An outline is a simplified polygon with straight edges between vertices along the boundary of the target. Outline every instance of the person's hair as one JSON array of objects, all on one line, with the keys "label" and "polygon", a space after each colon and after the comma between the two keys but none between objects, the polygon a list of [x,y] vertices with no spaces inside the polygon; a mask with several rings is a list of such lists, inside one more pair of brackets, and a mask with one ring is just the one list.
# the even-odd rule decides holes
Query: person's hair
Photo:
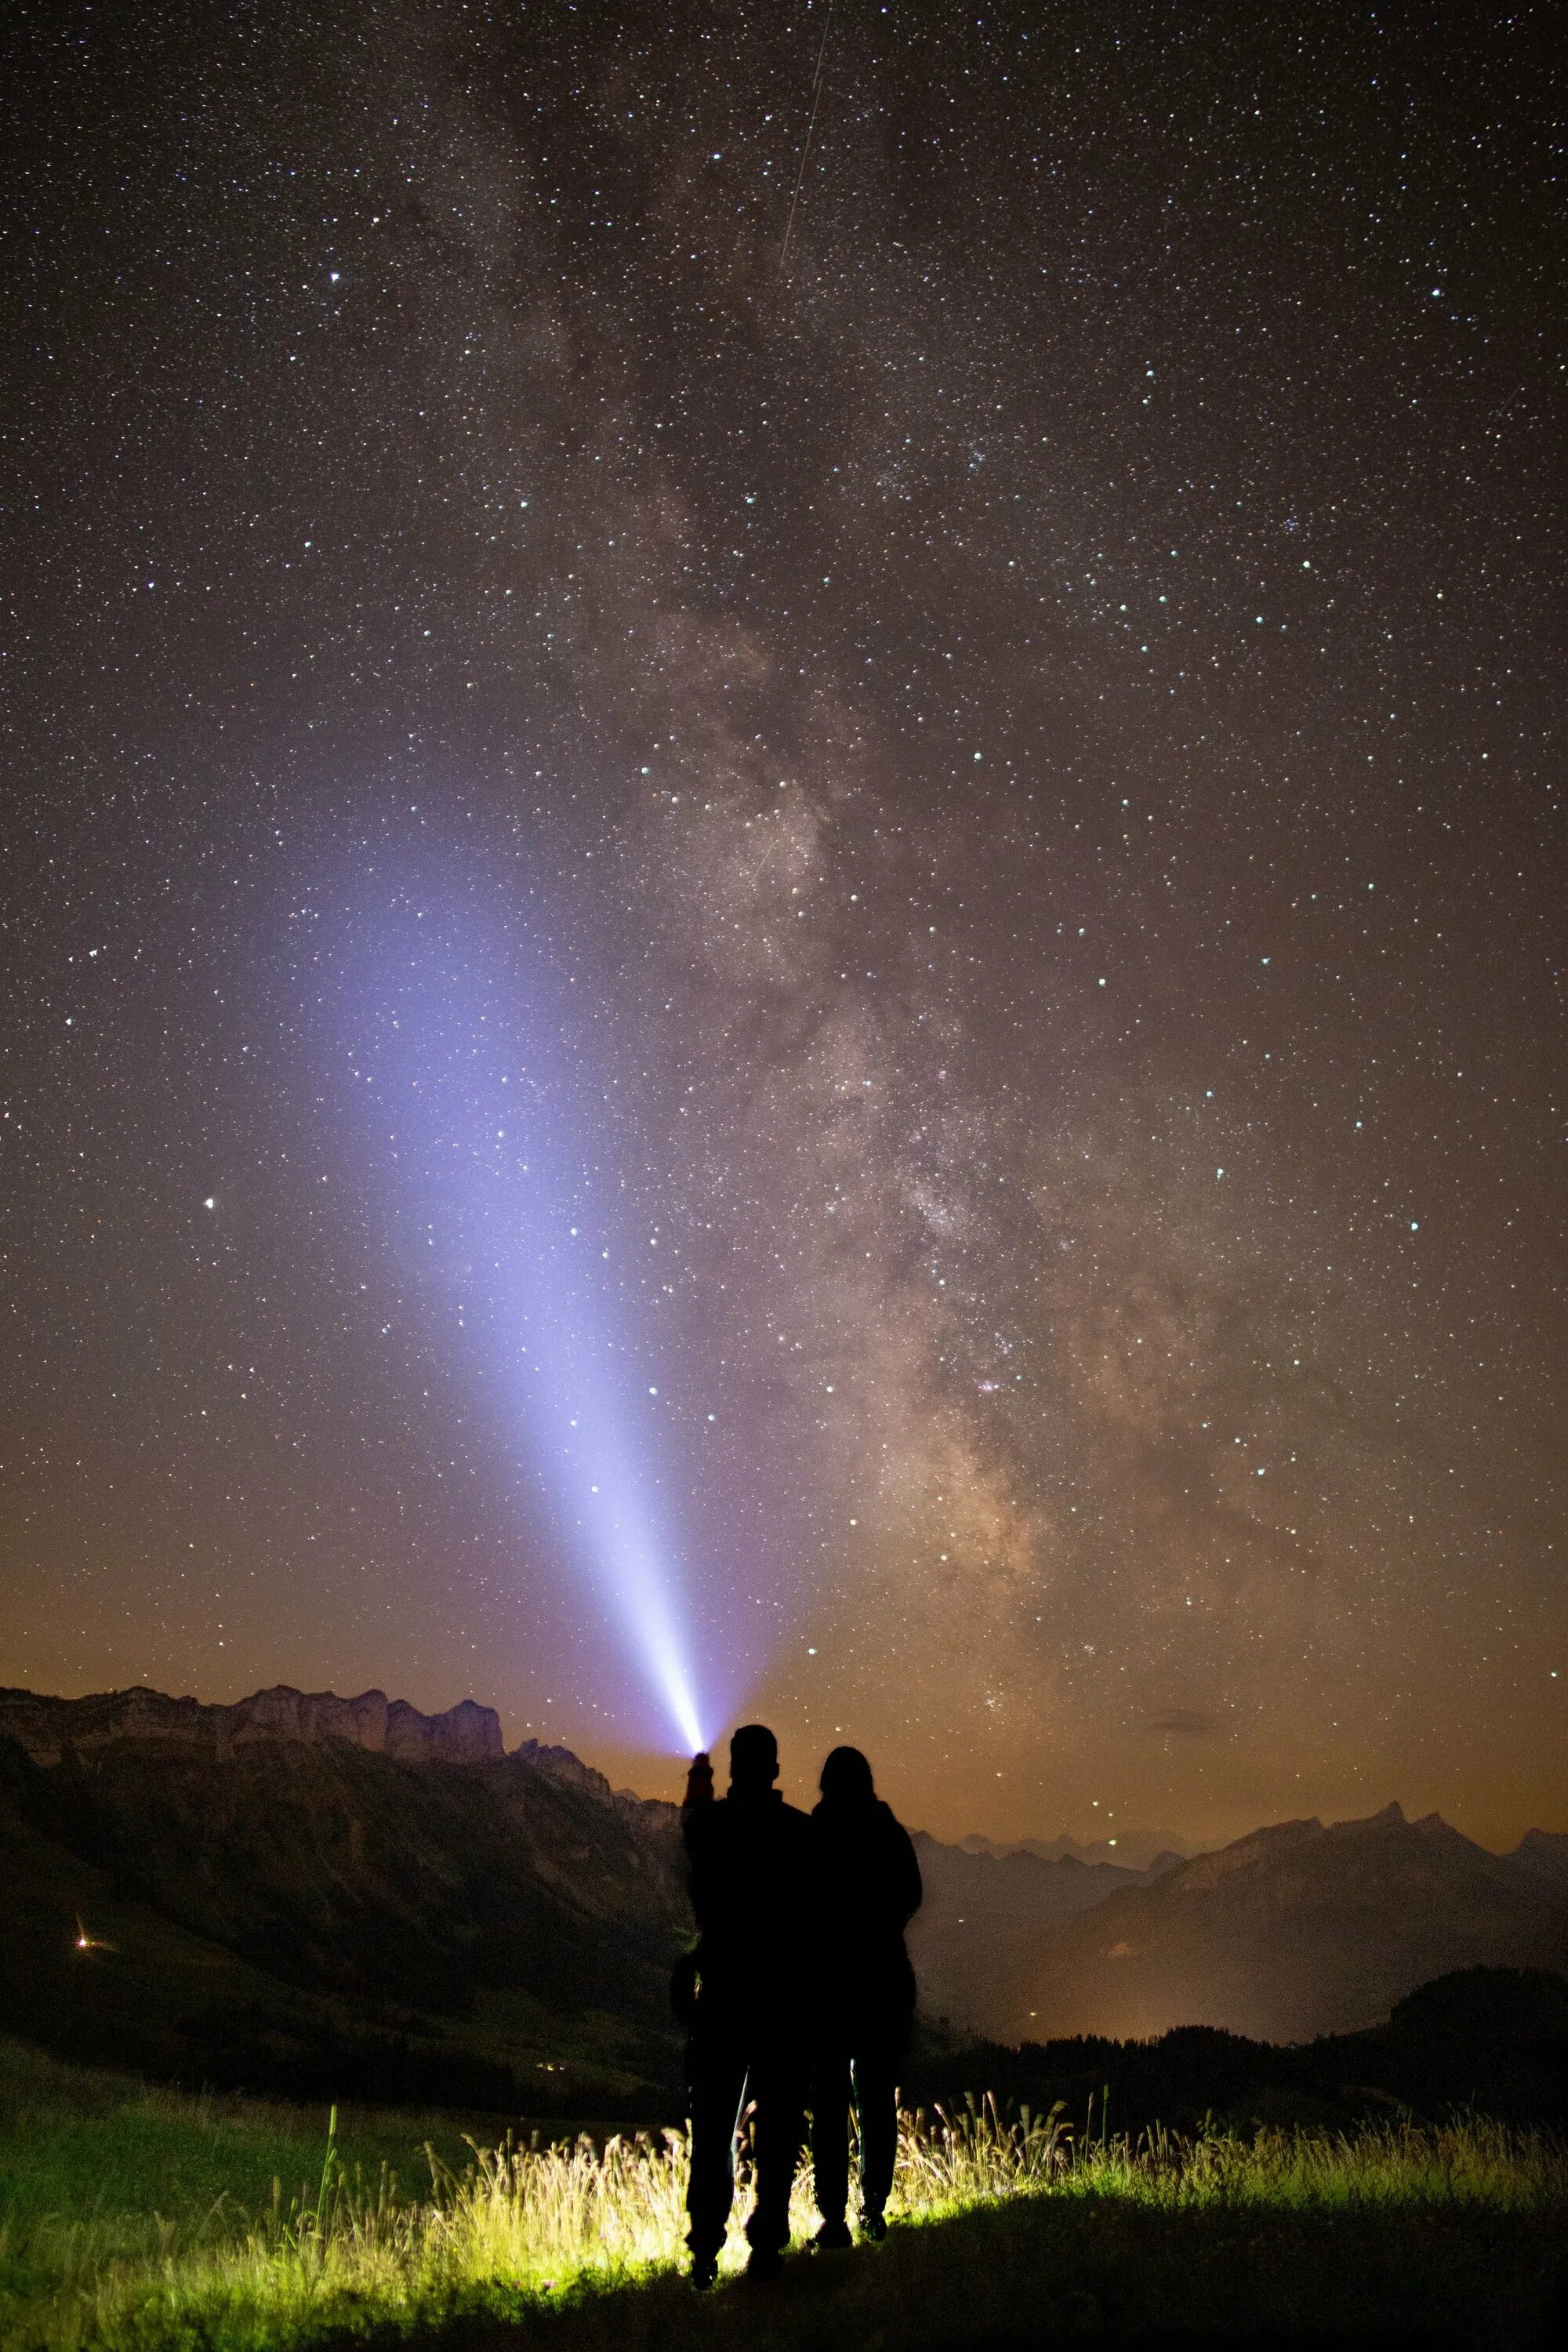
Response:
[{"label": "person's hair", "polygon": [[855,1747],[840,1746],[830,1752],[822,1766],[818,1787],[824,1799],[833,1801],[869,1801],[876,1796],[872,1770],[866,1756]]},{"label": "person's hair", "polygon": [[762,1724],[748,1724],[738,1728],[730,1740],[730,1763],[731,1782],[763,1782],[770,1785],[778,1774],[778,1750],[776,1738],[771,1729]]}]

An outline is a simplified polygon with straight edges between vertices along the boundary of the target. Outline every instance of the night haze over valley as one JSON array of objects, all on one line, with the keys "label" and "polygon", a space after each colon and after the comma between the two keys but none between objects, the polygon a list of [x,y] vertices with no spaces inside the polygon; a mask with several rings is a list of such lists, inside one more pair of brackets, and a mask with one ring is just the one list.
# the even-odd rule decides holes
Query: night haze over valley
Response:
[{"label": "night haze over valley", "polygon": [[900,1816],[947,1838],[1220,1843],[1268,1822],[1434,1811],[1492,1849],[1565,1825],[1561,313],[1555,47],[1544,9],[480,5],[88,8],[13,10],[0,1162],[5,1297],[2,1685],[69,1696],[140,1685],[219,1703],[269,1685],[494,1706],[508,1742],[562,1744],[647,1795],[677,1796],[687,1749],[764,1717],[798,1802],[838,1739],[864,1748]]}]

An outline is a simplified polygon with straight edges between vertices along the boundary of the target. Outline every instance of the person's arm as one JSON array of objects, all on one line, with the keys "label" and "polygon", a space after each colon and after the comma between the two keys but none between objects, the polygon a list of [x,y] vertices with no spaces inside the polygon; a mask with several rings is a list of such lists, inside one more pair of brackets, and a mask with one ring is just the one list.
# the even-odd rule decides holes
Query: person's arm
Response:
[{"label": "person's arm", "polygon": [[705,1755],[698,1756],[689,1772],[687,1801],[681,1806],[680,1818],[682,1840],[689,1864],[689,1891],[693,1911],[700,1931],[710,1927],[715,1885],[717,1851],[721,1843],[720,1828],[723,1809],[714,1799],[711,1768]]},{"label": "person's arm", "polygon": [[704,1833],[713,1819],[712,1809],[715,1800],[713,1773],[710,1760],[706,1752],[700,1752],[693,1759],[689,1770],[685,1793],[680,1811],[682,1841],[695,1873],[704,1848]]}]

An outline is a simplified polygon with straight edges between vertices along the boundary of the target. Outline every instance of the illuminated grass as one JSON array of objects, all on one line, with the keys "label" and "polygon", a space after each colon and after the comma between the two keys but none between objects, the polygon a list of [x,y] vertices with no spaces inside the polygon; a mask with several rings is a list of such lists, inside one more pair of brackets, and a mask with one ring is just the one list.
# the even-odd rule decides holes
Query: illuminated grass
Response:
[{"label": "illuminated grass", "polygon": [[[3,2339],[20,2352],[177,2352],[320,2344],[335,2336],[494,2334],[498,2324],[627,2348],[668,2336],[642,2331],[682,2252],[687,2151],[682,2134],[470,2151],[461,2165],[432,2153],[422,2189],[405,2189],[384,2164],[369,2179],[330,2142],[314,2184],[245,2211],[225,2198],[171,2221],[176,2197],[151,2175],[134,2242],[85,2210],[3,2222],[11,2294],[0,2293]],[[889,2343],[963,2340],[929,2332],[942,2308],[1058,2320],[1068,2331],[1142,2281],[1155,2303],[1186,2292],[1205,2248],[1224,2252],[1221,2298],[1245,2293],[1249,2249],[1333,2244],[1349,2279],[1356,2247],[1389,2244],[1407,2241],[1425,2273],[1480,2262],[1500,2318],[1496,2251],[1568,2216],[1568,2156],[1549,2139],[1479,2121],[1436,2130],[1377,2128],[1349,2137],[1276,2131],[1241,2139],[1074,2141],[1059,2116],[1008,2122],[989,2103],[952,2116],[904,2117],[891,2216],[899,2225],[885,2252],[801,2265],[816,2313],[808,2326],[788,2299],[772,2307],[768,2343],[822,2342],[823,2297],[903,2315]],[[723,2289],[679,2324],[705,2338],[731,2298]],[[1296,2285],[1280,2271],[1286,2301],[1312,2303],[1314,2254]],[[803,2171],[793,2216],[798,2239],[816,2224]],[[722,2267],[737,2272],[745,2255],[738,2212]]]}]

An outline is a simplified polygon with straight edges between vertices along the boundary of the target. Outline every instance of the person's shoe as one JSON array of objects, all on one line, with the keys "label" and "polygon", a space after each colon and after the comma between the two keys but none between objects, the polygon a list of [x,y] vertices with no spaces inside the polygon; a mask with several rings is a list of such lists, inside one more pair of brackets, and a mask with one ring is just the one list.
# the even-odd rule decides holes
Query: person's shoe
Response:
[{"label": "person's shoe", "polygon": [[872,2213],[868,2212],[862,2216],[860,2227],[862,2238],[875,2243],[880,2243],[887,2238],[888,2225],[884,2217],[880,2212]]},{"label": "person's shoe", "polygon": [[692,2290],[702,2292],[713,2286],[718,2277],[718,2259],[710,2254],[692,2254],[687,2276]]},{"label": "person's shoe", "polygon": [[745,2273],[747,2279],[755,2283],[770,2284],[778,2280],[782,2275],[784,2265],[783,2253],[777,2248],[753,2247],[749,2255]]},{"label": "person's shoe", "polygon": [[852,2246],[853,2241],[849,2228],[843,2220],[830,2220],[822,2221],[812,2241],[812,2251],[820,2252],[849,2250]]}]

